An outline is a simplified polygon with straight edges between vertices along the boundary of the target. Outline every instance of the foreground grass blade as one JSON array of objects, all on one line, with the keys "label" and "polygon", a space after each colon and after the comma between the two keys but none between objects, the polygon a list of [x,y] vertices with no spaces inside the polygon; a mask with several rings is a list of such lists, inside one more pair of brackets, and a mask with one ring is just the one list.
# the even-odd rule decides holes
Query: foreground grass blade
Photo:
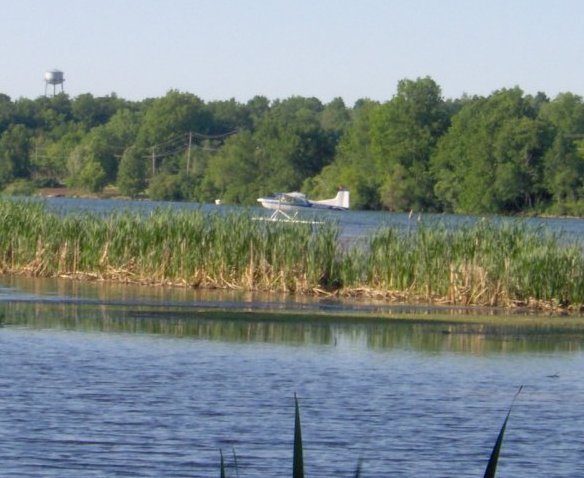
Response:
[{"label": "foreground grass blade", "polygon": [[361,459],[359,459],[355,472],[355,478],[360,478],[361,474]]},{"label": "foreground grass blade", "polygon": [[301,427],[299,407],[298,400],[296,394],[294,395],[295,403],[295,417],[294,440],[293,468],[293,478],[304,478],[303,453],[303,449],[301,431]]},{"label": "foreground grass blade", "polygon": [[236,477],[239,478],[238,466],[237,462],[237,458],[234,447],[232,450],[233,454],[234,464],[236,473]]},{"label": "foreground grass blade", "polygon": [[221,468],[220,473],[220,477],[222,478],[226,478],[224,460],[223,455],[221,449],[220,451],[220,466]]},{"label": "foreground grass blade", "polygon": [[501,447],[507,423],[514,403],[517,397],[522,390],[523,386],[521,386],[517,392],[514,397],[503,424],[498,436],[490,457],[484,476],[484,478],[495,478],[497,465]]}]

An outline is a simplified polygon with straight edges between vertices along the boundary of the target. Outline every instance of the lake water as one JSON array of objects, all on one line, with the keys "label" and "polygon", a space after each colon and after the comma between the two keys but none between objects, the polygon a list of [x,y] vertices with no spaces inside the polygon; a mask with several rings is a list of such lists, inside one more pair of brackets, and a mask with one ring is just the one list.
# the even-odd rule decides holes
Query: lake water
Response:
[{"label": "lake water", "polygon": [[[395,320],[389,307],[381,319],[338,316],[316,299],[290,308],[284,298],[147,288],[6,277],[0,277],[0,463],[0,477],[217,477],[219,472],[219,450],[223,450],[230,476],[235,476],[233,451],[239,477],[291,476],[294,409],[293,394],[298,393],[302,416],[306,475],[314,477],[352,477],[358,460],[362,460],[362,477],[482,476],[491,449],[515,392],[525,385],[512,410],[499,467],[499,476],[579,477],[584,440],[584,328],[579,320],[559,330],[527,316],[518,325],[457,323],[444,319],[428,322],[416,320],[416,312],[406,321]],[[299,314],[280,315],[283,307]]]},{"label": "lake water", "polygon": [[[346,240],[353,240],[368,236],[382,226],[396,227],[405,230],[414,229],[420,221],[429,224],[441,223],[448,227],[458,227],[474,223],[484,217],[462,215],[414,213],[414,214],[373,211],[329,211],[324,210],[315,215],[309,212],[301,214],[303,218],[309,219],[337,221],[341,230],[341,237]],[[249,211],[256,216],[270,216],[271,210],[255,207],[246,209],[236,206],[220,206],[182,202],[146,201],[135,201],[108,199],[108,200],[76,198],[47,198],[42,200],[49,209],[64,214],[85,211],[104,214],[108,214],[114,211],[130,210],[147,213],[159,208],[169,208],[179,210],[189,210],[202,208],[209,212],[223,213]],[[566,236],[569,240],[580,240],[584,234],[584,219],[578,218],[526,218],[521,220],[534,227],[543,226],[550,230]],[[488,216],[486,218],[495,221],[513,221],[518,219]]]},{"label": "lake water", "polygon": [[[510,323],[496,316],[483,324],[453,320],[469,311],[394,307],[377,304],[304,298],[295,302],[286,297],[235,292],[207,292],[0,276],[0,477],[218,477],[220,449],[224,453],[230,477],[291,477],[295,392],[300,400],[306,477],[351,477],[360,459],[363,477],[421,477],[482,476],[491,450],[511,402],[520,385],[525,386],[512,409],[497,475],[503,477],[581,477],[584,436],[584,332],[581,319],[521,317]],[[406,215],[350,212],[338,216],[346,238],[362,237],[385,221],[411,227]],[[65,211],[127,207],[129,203],[77,201],[55,199],[49,206]],[[577,237],[583,222],[576,220],[548,220],[552,227]],[[149,203],[138,203],[134,207],[149,208]],[[428,316],[438,316],[434,321],[419,320]]]}]

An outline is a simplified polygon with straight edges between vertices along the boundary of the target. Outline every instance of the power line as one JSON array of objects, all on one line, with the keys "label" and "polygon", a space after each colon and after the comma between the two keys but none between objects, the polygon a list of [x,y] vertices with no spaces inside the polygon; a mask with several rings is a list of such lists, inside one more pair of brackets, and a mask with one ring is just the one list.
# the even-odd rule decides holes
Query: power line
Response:
[{"label": "power line", "polygon": [[192,133],[192,135],[198,138],[203,139],[221,139],[232,135],[237,133],[237,130],[233,130],[231,131],[226,133],[214,135],[210,135],[198,133]]},{"label": "power line", "polygon": [[[186,153],[187,157],[187,173],[190,168],[191,156],[191,151],[193,147],[200,151],[211,152],[219,151],[221,147],[204,146],[193,142],[193,138],[199,140],[206,140],[213,141],[222,140],[237,133],[237,129],[225,133],[213,135],[195,132],[183,133],[176,133],[171,135],[166,139],[160,142],[144,148],[149,150],[150,152],[141,156],[144,159],[152,159],[152,169],[154,175],[156,168],[156,161],[166,158]],[[49,148],[53,143],[45,143],[39,144],[35,142],[35,147],[34,156],[36,160],[43,159],[67,160],[72,151],[65,155],[60,154],[55,156],[47,154]],[[133,144],[108,148],[108,152],[117,158],[121,158],[123,154]],[[81,142],[74,147],[81,146]]]}]

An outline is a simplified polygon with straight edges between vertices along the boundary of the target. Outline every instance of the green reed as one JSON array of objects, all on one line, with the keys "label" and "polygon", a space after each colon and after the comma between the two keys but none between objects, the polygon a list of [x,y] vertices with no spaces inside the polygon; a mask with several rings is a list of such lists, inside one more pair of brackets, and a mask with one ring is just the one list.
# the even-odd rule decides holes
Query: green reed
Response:
[{"label": "green reed", "polygon": [[43,276],[62,276],[73,275],[154,283],[169,283],[204,287],[232,287],[267,290],[304,291],[325,285],[334,272],[338,234],[338,227],[333,224],[314,226],[307,224],[286,224],[254,221],[249,213],[221,215],[217,213],[208,214],[201,209],[193,211],[173,211],[161,208],[146,216],[128,211],[117,212],[108,216],[86,213],[59,216],[48,211],[39,203],[2,200],[0,204],[0,268],[5,271]]},{"label": "green reed", "polygon": [[584,303],[584,263],[581,244],[565,244],[560,236],[542,228],[531,228],[521,221],[498,224],[488,221],[481,221],[474,225],[451,230],[442,225],[420,225],[413,231],[402,232],[392,228],[379,229],[365,244],[345,251],[341,274],[345,288],[365,287],[378,292],[396,292],[412,298],[456,304],[507,305],[539,302],[558,305],[580,305]]},{"label": "green reed", "polygon": [[[292,478],[304,478],[304,447],[302,437],[300,410],[298,399],[295,392],[294,397],[295,407],[293,451]],[[513,399],[507,413],[492,450],[484,473],[483,478],[496,478],[496,472],[506,428],[509,420],[514,403],[524,386],[520,386]],[[220,449],[220,478],[226,478],[226,467],[222,451]],[[357,478],[361,478],[362,458],[358,459],[353,477]],[[233,451],[234,465],[238,477],[239,474],[235,450]]]},{"label": "green reed", "polygon": [[159,209],[147,215],[125,210],[105,216],[87,213],[60,215],[49,212],[41,203],[0,200],[0,271],[44,276],[78,276],[145,283],[292,292],[365,293],[410,300],[456,304],[581,306],[584,302],[584,263],[581,244],[568,244],[559,236],[541,228],[531,228],[521,221],[497,223],[485,221],[453,230],[441,225],[418,224],[414,230],[403,231],[383,227],[364,242],[341,248],[338,223],[318,225],[254,221],[249,212],[225,214]]}]

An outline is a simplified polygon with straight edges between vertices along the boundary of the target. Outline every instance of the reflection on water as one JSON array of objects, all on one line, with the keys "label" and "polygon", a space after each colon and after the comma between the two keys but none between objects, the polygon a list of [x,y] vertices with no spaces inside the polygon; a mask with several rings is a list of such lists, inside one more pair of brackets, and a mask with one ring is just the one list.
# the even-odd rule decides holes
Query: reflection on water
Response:
[{"label": "reflection on water", "polygon": [[86,331],[157,334],[236,343],[270,343],[364,347],[375,349],[406,349],[427,352],[451,352],[476,354],[538,352],[570,352],[581,351],[584,343],[584,325],[577,320],[573,325],[554,326],[547,323],[535,322],[525,319],[524,323],[499,324],[495,322],[481,323],[466,323],[442,321],[420,321],[413,318],[400,319],[339,316],[316,314],[287,314],[259,311],[184,309],[136,306],[14,302],[0,304],[5,325],[17,325],[40,329],[51,328]]},{"label": "reflection on water", "polygon": [[[481,476],[510,400],[520,384],[526,385],[511,415],[498,473],[516,478],[579,476],[584,430],[584,353],[584,327],[581,320],[493,317],[479,322],[470,317],[462,322],[446,315],[438,320],[434,311],[412,312],[402,321],[394,310],[308,300],[291,304],[288,299],[233,293],[215,295],[184,291],[0,277],[0,476],[60,478],[125,476],[210,478],[218,476],[220,448],[232,466],[232,449],[237,453],[239,474],[231,466],[227,476],[257,477],[289,476],[292,458],[293,394],[300,396],[307,477],[351,477],[358,459],[363,459],[362,477]],[[423,312],[432,320],[419,320]]]},{"label": "reflection on water", "polygon": [[[0,369],[0,476],[62,478],[125,476],[158,477],[217,477],[220,448],[231,465],[231,449],[236,449],[241,477],[289,476],[292,452],[293,394],[298,393],[301,403],[307,477],[350,477],[358,460],[363,458],[363,478],[481,476],[509,402],[520,384],[525,384],[509,423],[499,470],[501,475],[518,478],[579,476],[584,429],[584,354],[577,352],[540,353],[554,348],[551,342],[540,348],[530,341],[525,351],[512,340],[507,348],[485,330],[482,337],[461,328],[458,333],[425,333],[423,324],[366,325],[321,321],[315,324],[233,316],[223,321],[213,318],[163,317],[149,311],[98,310],[92,306],[57,307],[50,305],[13,304],[3,307],[6,324],[0,331],[2,362]],[[480,353],[451,353],[453,349],[473,352],[476,345]],[[520,353],[482,353],[507,350]],[[237,476],[231,467],[228,476]]]}]

